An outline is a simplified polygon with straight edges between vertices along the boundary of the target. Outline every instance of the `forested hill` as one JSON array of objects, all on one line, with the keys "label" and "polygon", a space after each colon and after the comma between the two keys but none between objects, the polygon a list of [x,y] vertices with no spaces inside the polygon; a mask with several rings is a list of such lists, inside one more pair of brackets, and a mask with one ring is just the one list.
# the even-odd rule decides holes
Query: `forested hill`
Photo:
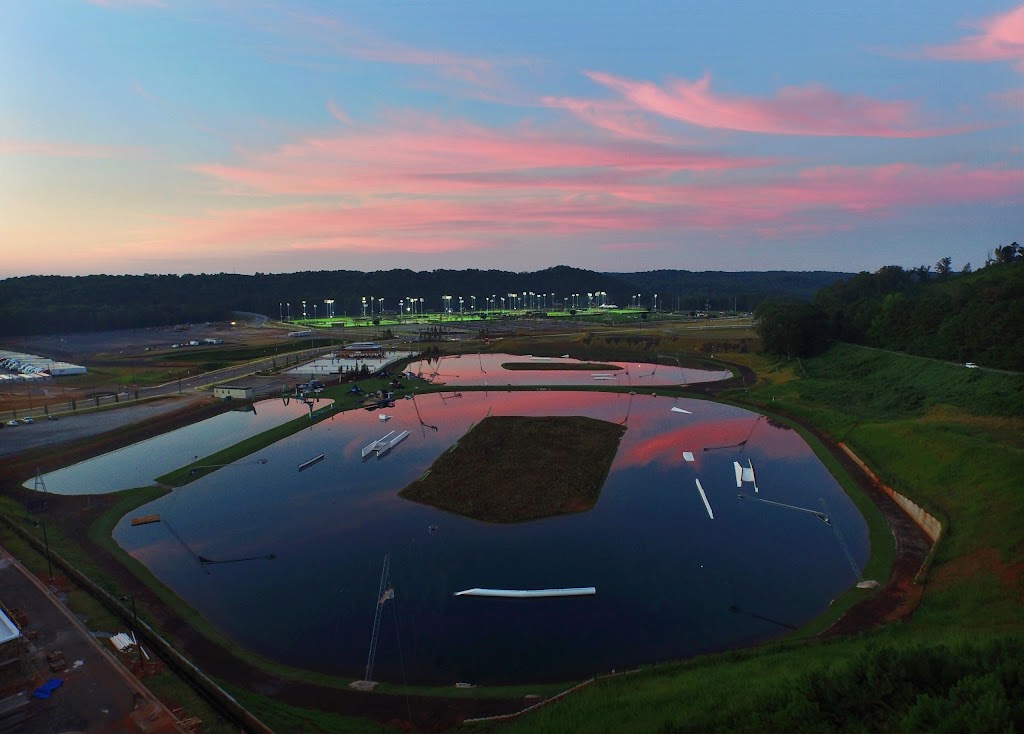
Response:
[{"label": "forested hill", "polygon": [[824,315],[832,336],[847,341],[941,359],[965,362],[970,361],[986,366],[1018,370],[1024,368],[1024,249],[1019,256],[991,264],[973,273],[930,273],[890,266],[872,274],[864,273],[824,289],[815,297],[814,304]]},{"label": "forested hill", "polygon": [[790,356],[811,356],[824,350],[833,339],[944,360],[976,363],[982,366],[1015,370],[1024,368],[1024,248],[1015,242],[996,249],[996,257],[976,272],[952,272],[948,257],[937,262],[935,273],[925,266],[908,270],[898,266],[886,266],[874,273],[863,272],[820,290],[812,302],[795,302],[784,298],[764,300],[757,308],[757,326],[765,351]]},{"label": "forested hill", "polygon": [[660,301],[663,295],[675,298],[677,294],[684,294],[683,309],[703,309],[707,302],[712,309],[737,309],[741,311],[751,311],[764,299],[781,295],[801,300],[811,300],[820,289],[853,276],[848,273],[821,271],[794,271],[732,272],[714,271],[696,272],[681,270],[658,270],[638,273],[610,273],[611,276],[632,284],[638,292],[646,295],[657,293]]},{"label": "forested hill", "polygon": [[819,289],[851,275],[831,272],[783,272],[707,273],[663,270],[646,273],[601,273],[561,266],[531,273],[490,270],[380,271],[323,271],[282,274],[237,275],[233,274],[161,275],[24,276],[0,281],[0,336],[87,331],[167,325],[227,318],[233,310],[250,311],[277,317],[290,303],[292,319],[299,317],[305,299],[308,313],[312,317],[314,303],[325,316],[324,299],[334,299],[335,314],[360,314],[362,298],[382,299],[386,311],[397,311],[400,299],[422,298],[425,311],[440,311],[442,295],[452,295],[455,309],[461,296],[466,310],[485,310],[489,296],[506,297],[511,293],[543,293],[545,303],[564,302],[575,292],[585,304],[587,293],[606,293],[605,301],[627,306],[638,293],[643,306],[650,307],[657,292],[659,308],[702,309],[709,303],[711,308],[751,310],[768,295],[784,295],[807,300]]}]

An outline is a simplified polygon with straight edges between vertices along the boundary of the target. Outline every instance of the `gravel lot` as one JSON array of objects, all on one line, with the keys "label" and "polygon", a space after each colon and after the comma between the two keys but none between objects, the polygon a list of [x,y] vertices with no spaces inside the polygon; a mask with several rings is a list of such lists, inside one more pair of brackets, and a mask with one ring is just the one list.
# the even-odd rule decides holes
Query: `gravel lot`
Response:
[{"label": "gravel lot", "polygon": [[41,419],[30,425],[4,426],[0,431],[0,457],[15,454],[31,449],[62,443],[87,437],[134,423],[184,407],[193,401],[203,399],[197,396],[185,394],[138,405],[124,403],[124,407],[74,415],[67,415],[56,421]]}]

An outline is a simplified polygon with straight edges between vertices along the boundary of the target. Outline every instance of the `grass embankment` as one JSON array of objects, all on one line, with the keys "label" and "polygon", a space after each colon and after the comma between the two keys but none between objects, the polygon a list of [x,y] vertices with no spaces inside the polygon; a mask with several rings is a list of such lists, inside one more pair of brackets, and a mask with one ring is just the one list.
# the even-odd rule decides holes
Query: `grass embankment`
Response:
[{"label": "grass embankment", "polygon": [[918,502],[944,522],[945,532],[928,573],[920,606],[908,620],[862,636],[809,643],[787,643],[650,669],[638,674],[603,681],[501,729],[534,732],[589,731],[918,731],[1023,730],[1022,670],[1024,535],[1024,503],[1020,502],[1019,478],[1024,470],[1024,377],[991,373],[839,344],[820,358],[779,365],[750,396],[760,407],[796,416],[850,445],[886,483]]},{"label": "grass embankment", "polygon": [[583,417],[535,417],[509,416],[485,418],[448,451],[441,455],[424,475],[401,491],[398,496],[474,519],[498,523],[522,522],[549,516],[588,511],[596,502],[626,428],[609,422]]}]

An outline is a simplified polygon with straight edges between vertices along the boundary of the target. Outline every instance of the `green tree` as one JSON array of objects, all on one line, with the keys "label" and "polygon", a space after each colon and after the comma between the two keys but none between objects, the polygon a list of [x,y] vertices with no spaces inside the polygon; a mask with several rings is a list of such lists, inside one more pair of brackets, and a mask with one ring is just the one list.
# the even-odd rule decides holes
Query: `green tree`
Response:
[{"label": "green tree", "polygon": [[769,300],[759,305],[755,313],[758,334],[761,338],[763,352],[791,357],[804,357],[818,354],[825,350],[829,344],[828,321],[823,311],[808,302],[789,300]]}]

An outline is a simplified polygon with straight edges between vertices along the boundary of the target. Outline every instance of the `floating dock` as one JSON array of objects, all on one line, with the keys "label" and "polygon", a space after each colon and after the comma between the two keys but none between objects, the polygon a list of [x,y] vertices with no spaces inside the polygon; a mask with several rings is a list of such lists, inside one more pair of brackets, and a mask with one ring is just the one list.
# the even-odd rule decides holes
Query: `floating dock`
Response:
[{"label": "floating dock", "polygon": [[526,590],[495,589],[475,588],[454,592],[453,596],[475,596],[509,598],[533,598],[556,597],[579,596],[592,595],[596,594],[596,587],[575,587],[573,588],[565,588]]},{"label": "floating dock", "polygon": [[684,413],[685,414],[692,415],[692,412],[678,407],[673,406],[671,409],[672,412]]}]

